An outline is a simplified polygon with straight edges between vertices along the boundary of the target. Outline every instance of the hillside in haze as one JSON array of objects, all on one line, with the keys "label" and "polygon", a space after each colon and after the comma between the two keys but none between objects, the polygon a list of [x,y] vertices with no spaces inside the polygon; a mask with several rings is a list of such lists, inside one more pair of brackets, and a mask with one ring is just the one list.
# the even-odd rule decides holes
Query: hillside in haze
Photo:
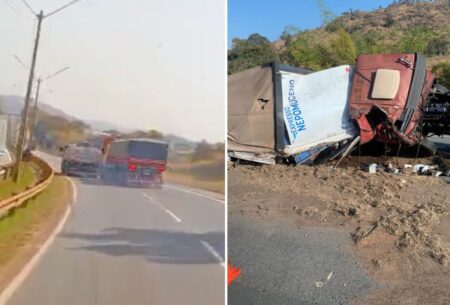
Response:
[{"label": "hillside in haze", "polygon": [[[23,107],[24,99],[23,97],[14,95],[0,95],[0,109],[2,113],[12,115],[20,115]],[[60,110],[44,103],[39,103],[39,109],[45,112],[49,115],[58,116],[63,118],[69,121],[77,120],[75,117],[71,116]],[[33,105],[33,100],[31,102]]]},{"label": "hillside in haze", "polygon": [[[67,143],[83,140],[91,134],[92,130],[116,132],[128,137],[157,138],[164,139],[174,146],[192,147],[192,149],[196,146],[196,142],[176,135],[168,134],[165,135],[159,131],[153,130],[145,131],[125,128],[113,123],[95,120],[81,120],[69,115],[62,111],[40,101],[39,106],[38,118],[36,126],[36,134],[39,141],[47,146],[60,146]],[[0,113],[8,115],[20,116],[23,107],[24,99],[23,97],[11,95],[0,95]]]},{"label": "hillside in haze", "polygon": [[427,56],[429,65],[444,84],[450,87],[450,0],[423,1],[404,0],[395,2],[386,8],[382,8],[369,12],[355,10],[346,12],[340,16],[332,17],[332,13],[325,8],[321,8],[324,19],[324,25],[319,28],[303,31],[292,25],[288,25],[277,41],[271,42],[263,36],[257,33],[250,35],[248,39],[234,39],[232,48],[228,53],[228,66],[230,74],[275,60],[292,65],[317,70],[323,69],[343,64],[354,64],[358,55],[363,54],[390,53],[421,53]]}]

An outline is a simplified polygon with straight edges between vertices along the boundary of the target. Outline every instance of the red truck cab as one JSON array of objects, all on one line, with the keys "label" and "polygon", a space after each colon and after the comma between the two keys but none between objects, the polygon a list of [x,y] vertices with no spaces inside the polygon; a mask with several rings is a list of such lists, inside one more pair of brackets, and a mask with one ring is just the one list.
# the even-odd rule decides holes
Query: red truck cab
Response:
[{"label": "red truck cab", "polygon": [[423,115],[423,110],[435,81],[435,76],[427,69],[425,56],[416,54],[390,54],[386,55],[362,55],[358,58],[352,85],[349,109],[351,118],[355,119],[360,129],[361,145],[374,139],[391,144],[405,143],[409,145],[414,145],[419,143],[422,136],[420,121]]}]

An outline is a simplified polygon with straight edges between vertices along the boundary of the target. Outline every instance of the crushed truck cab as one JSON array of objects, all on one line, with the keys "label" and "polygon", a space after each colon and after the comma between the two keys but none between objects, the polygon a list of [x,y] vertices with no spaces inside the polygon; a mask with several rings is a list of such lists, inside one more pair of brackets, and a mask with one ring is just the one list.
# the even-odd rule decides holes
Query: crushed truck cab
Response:
[{"label": "crushed truck cab", "polygon": [[386,55],[362,55],[358,58],[353,79],[349,110],[351,118],[356,121],[360,129],[361,145],[374,139],[388,143],[395,144],[402,142],[410,145],[419,144],[421,137],[419,122],[423,115],[423,108],[428,98],[429,93],[435,81],[435,76],[427,70],[425,57],[417,54],[390,54]]}]

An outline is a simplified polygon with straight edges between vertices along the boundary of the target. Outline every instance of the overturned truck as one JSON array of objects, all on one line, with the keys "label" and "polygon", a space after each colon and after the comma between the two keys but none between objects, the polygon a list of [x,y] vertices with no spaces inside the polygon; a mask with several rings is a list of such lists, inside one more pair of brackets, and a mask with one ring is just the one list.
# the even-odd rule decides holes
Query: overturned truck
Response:
[{"label": "overturned truck", "polygon": [[359,57],[355,66],[345,65],[317,72],[273,63],[230,75],[228,81],[228,148],[230,157],[263,163],[272,164],[281,159],[296,163],[318,163],[338,157],[357,143],[363,144],[374,141],[407,146],[423,145],[433,152],[435,147],[425,138],[431,135],[450,135],[450,96],[448,90],[437,83],[434,75],[426,69],[426,58],[417,54],[390,54],[388,55],[363,55]]}]

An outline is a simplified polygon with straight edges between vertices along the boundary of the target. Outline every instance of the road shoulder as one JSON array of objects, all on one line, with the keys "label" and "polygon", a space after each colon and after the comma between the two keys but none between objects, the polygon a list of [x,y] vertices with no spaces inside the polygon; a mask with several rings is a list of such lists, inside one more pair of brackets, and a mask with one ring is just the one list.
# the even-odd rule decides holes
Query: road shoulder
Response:
[{"label": "road shoulder", "polygon": [[16,277],[34,257],[46,243],[49,237],[53,235],[55,230],[63,216],[67,213],[74,194],[71,184],[67,178],[59,176],[55,176],[54,180],[46,190],[17,209],[6,217],[0,220],[0,291],[3,292],[0,296],[0,304],[4,291]]}]

